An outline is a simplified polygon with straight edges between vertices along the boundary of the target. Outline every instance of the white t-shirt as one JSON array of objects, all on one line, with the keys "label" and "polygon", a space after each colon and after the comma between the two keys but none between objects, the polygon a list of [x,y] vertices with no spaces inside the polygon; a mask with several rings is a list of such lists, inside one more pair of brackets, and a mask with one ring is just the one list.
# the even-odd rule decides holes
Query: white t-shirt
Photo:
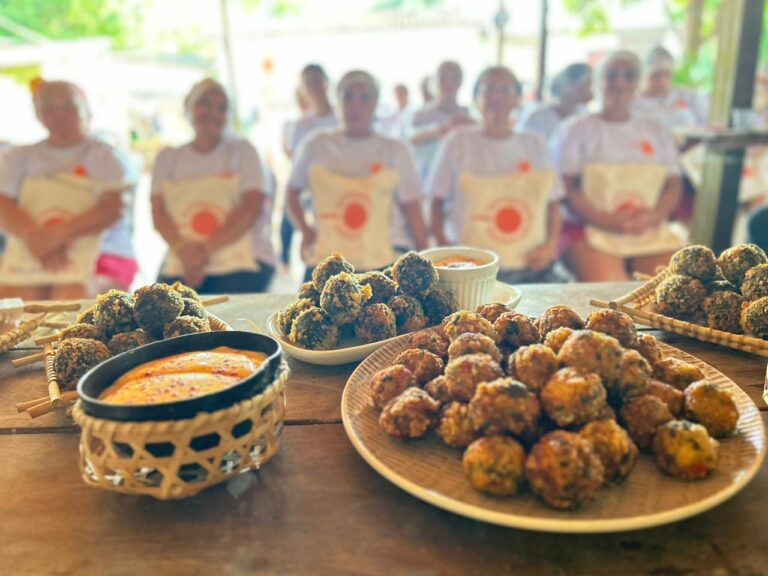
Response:
[{"label": "white t-shirt", "polygon": [[[82,167],[88,178],[100,181],[118,183],[126,180],[127,159],[116,149],[104,142],[90,137],[75,145],[63,148],[51,146],[45,141],[30,145],[15,147],[0,157],[0,194],[17,200],[26,177],[47,177],[63,172],[72,172],[75,168]],[[134,258],[131,215],[132,209],[124,209],[120,220],[106,231],[102,238],[100,251],[104,254],[109,254],[129,258]]]},{"label": "white t-shirt", "polygon": [[517,124],[517,129],[521,132],[535,132],[541,134],[547,142],[550,140],[557,127],[563,122],[571,118],[584,114],[586,110],[583,106],[579,106],[572,116],[563,117],[558,113],[556,103],[547,103],[530,105],[524,109]]},{"label": "white t-shirt", "polygon": [[[309,173],[312,166],[319,165],[336,174],[349,177],[358,178],[369,176],[378,166],[396,171],[399,175],[399,181],[395,195],[400,205],[423,199],[423,195],[411,149],[403,142],[377,134],[364,138],[351,138],[339,130],[317,133],[308,139],[297,151],[288,183],[288,189],[310,190]],[[391,225],[391,233],[390,240],[393,247],[413,248],[413,241],[402,210],[394,210]]]},{"label": "white t-shirt", "polygon": [[[426,183],[425,191],[433,198],[446,200],[447,220],[446,233],[449,239],[454,242],[460,237],[465,220],[466,207],[462,195],[458,193],[458,178],[463,173],[469,173],[476,176],[500,176],[528,170],[554,170],[546,143],[540,135],[531,133],[513,133],[510,137],[503,139],[492,138],[486,135],[480,125],[457,128],[440,143]],[[550,193],[550,202],[559,202],[563,197],[563,190],[561,182],[558,177]]]},{"label": "white t-shirt", "polygon": [[[443,125],[455,119],[462,118],[471,118],[469,108],[462,106],[458,106],[448,109],[441,108],[436,101],[413,113],[411,124],[410,137],[423,130],[431,130]],[[426,180],[440,140],[439,138],[433,138],[415,146],[416,161],[422,181]]]},{"label": "white t-shirt", "polygon": [[666,97],[658,98],[659,97],[638,96],[633,105],[633,113],[637,116],[654,120],[670,128],[704,124],[706,120],[706,113],[705,108],[699,96],[693,91],[678,88],[672,90]]},{"label": "white t-shirt", "polygon": [[335,115],[333,113],[323,116],[307,115],[296,121],[291,130],[288,148],[289,152],[294,155],[296,154],[303,141],[316,131],[320,130],[335,129],[338,125],[338,121]]},{"label": "white t-shirt", "polygon": [[256,259],[270,265],[274,265],[275,257],[271,239],[271,221],[273,189],[257,151],[251,143],[239,137],[224,137],[214,150],[207,153],[199,153],[189,144],[164,150],[158,155],[154,165],[152,179],[152,195],[160,194],[165,181],[189,180],[207,177],[234,175],[239,176],[241,192],[259,190],[267,196],[261,214],[251,230],[253,250]]}]

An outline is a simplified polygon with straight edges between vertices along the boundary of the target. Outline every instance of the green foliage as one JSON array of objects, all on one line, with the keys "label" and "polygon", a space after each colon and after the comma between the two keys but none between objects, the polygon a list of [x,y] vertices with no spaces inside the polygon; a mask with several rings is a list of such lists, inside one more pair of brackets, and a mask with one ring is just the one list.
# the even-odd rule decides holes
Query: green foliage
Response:
[{"label": "green foliage", "polygon": [[597,34],[602,34],[610,31],[610,24],[608,15],[608,11],[612,6],[621,7],[625,7],[637,2],[640,0],[562,0],[564,8],[581,19],[579,34],[581,37]]}]

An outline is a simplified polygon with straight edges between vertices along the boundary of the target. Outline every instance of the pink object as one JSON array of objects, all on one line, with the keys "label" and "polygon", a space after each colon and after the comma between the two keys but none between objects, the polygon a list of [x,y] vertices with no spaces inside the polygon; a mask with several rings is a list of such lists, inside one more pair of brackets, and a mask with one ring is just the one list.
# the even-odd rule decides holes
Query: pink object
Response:
[{"label": "pink object", "polygon": [[139,269],[137,261],[133,258],[129,258],[108,254],[101,254],[97,260],[96,265],[96,274],[102,276],[108,277],[120,286],[124,290],[129,290],[135,276]]}]

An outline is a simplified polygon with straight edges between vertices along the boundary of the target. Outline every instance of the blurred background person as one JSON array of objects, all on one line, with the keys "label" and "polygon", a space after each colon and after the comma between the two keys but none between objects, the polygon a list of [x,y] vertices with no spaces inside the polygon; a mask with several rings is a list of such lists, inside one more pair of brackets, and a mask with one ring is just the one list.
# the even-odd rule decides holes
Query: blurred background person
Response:
[{"label": "blurred background person", "polygon": [[[406,143],[374,133],[373,122],[379,94],[378,84],[368,72],[352,70],[340,80],[337,91],[341,109],[341,127],[332,131],[317,132],[299,148],[289,180],[287,194],[290,213],[303,235],[302,254],[307,267],[305,279],[309,279],[315,265],[334,251],[342,252],[359,272],[386,267],[395,259],[397,253],[412,248],[421,249],[427,246],[427,233],[421,212],[422,191],[411,152]],[[311,198],[311,209],[305,208],[299,199],[305,190]]]},{"label": "blurred background person", "polygon": [[681,198],[681,180],[677,152],[672,136],[667,128],[652,120],[632,116],[632,105],[640,78],[641,68],[639,60],[633,52],[619,51],[608,56],[600,75],[601,108],[599,112],[575,118],[559,128],[553,138],[553,154],[566,188],[566,200],[569,210],[563,232],[566,264],[580,281],[628,280],[633,271],[653,274],[657,265],[665,265],[673,252],[683,244],[684,239],[668,225],[668,220]]},{"label": "blurred background person", "polygon": [[429,104],[434,100],[434,95],[432,87],[432,80],[433,80],[431,76],[425,76],[421,81],[419,85],[420,93],[422,100],[422,107],[425,107]]},{"label": "blurred background person", "polygon": [[412,111],[409,101],[409,89],[403,84],[397,84],[393,90],[396,104],[396,110],[392,113],[382,118],[378,123],[378,131],[385,135],[402,140],[406,139],[409,131],[412,117]]},{"label": "blurred background person", "polygon": [[152,210],[155,227],[171,249],[161,269],[160,281],[169,283],[180,280],[203,293],[266,292],[274,271],[274,252],[271,242],[271,199],[273,192],[259,154],[247,140],[232,135],[229,130],[230,102],[224,87],[214,80],[205,79],[194,86],[185,101],[185,111],[194,131],[194,138],[188,144],[163,150],[156,159],[152,177]]}]

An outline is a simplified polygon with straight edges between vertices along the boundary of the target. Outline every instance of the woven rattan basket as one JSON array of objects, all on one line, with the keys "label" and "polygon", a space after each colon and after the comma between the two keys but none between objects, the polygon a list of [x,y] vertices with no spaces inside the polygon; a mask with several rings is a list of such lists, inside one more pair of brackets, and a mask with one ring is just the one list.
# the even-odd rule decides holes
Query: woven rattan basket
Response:
[{"label": "woven rattan basket", "polygon": [[80,444],[80,465],[83,478],[88,485],[122,493],[149,495],[162,500],[186,498],[249,469],[257,469],[272,458],[279,447],[285,412],[285,389],[289,370],[284,361],[277,377],[262,393],[214,413],[203,412],[191,419],[143,422],[122,422],[96,418],[85,414],[81,401],[74,406],[73,417],[82,429]]},{"label": "woven rattan basket", "polygon": [[673,273],[669,269],[665,269],[640,287],[620,297],[609,302],[604,302],[592,299],[591,303],[596,306],[607,307],[627,313],[638,323],[689,337],[766,357],[768,357],[768,341],[753,337],[741,335],[714,329],[689,322],[668,317],[654,311],[653,304],[655,297],[655,288]]}]

